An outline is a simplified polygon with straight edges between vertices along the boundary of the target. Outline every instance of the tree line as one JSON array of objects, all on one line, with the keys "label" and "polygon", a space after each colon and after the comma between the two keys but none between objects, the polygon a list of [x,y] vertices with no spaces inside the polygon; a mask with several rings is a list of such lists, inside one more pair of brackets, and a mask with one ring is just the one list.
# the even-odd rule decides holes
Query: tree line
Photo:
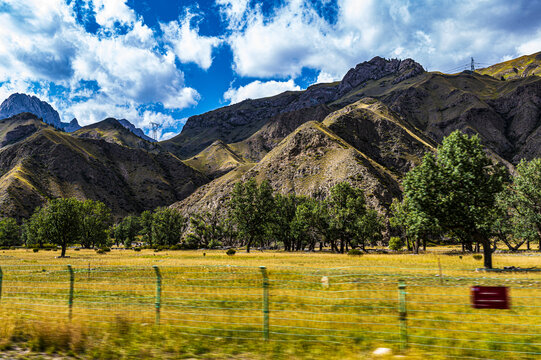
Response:
[{"label": "tree line", "polygon": [[541,159],[520,162],[513,175],[492,159],[482,146],[477,136],[470,137],[457,131],[446,137],[436,151],[427,153],[420,164],[407,173],[403,182],[403,198],[393,200],[390,211],[390,228],[385,223],[384,218],[368,205],[363,191],[345,182],[333,186],[325,199],[275,193],[266,180],[259,184],[253,179],[237,183],[223,208],[198,213],[185,217],[175,209],[161,208],[129,216],[114,224],[110,210],[100,201],[68,199],[54,199],[36,210],[32,216],[20,226],[11,218],[0,219],[0,247],[23,245],[37,247],[50,243],[60,246],[64,257],[67,246],[74,244],[87,248],[97,248],[121,244],[128,248],[135,244],[154,248],[173,247],[179,249],[230,247],[245,247],[248,252],[254,247],[282,248],[288,252],[329,248],[334,252],[344,253],[351,249],[365,250],[367,246],[382,242],[384,232],[394,235],[388,243],[393,250],[405,246],[416,253],[427,241],[461,243],[464,250],[472,250],[474,245],[483,247],[485,266],[492,267],[491,256],[498,242],[502,242],[513,252],[525,244],[536,242],[541,246]]}]

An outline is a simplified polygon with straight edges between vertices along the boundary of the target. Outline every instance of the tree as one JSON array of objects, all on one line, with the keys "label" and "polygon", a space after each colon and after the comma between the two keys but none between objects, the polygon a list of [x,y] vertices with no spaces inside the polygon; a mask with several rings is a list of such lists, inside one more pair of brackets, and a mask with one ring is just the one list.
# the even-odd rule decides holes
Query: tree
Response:
[{"label": "tree", "polygon": [[146,243],[150,246],[152,246],[152,239],[151,234],[152,230],[153,214],[151,211],[147,210],[143,212],[142,212],[139,218],[140,231],[139,234],[142,235],[142,242]]},{"label": "tree", "polygon": [[404,179],[404,197],[407,205],[406,210],[411,219],[408,223],[409,230],[418,236],[433,233],[447,233],[460,232],[469,238],[482,244],[484,252],[484,264],[486,268],[492,268],[492,251],[489,238],[490,230],[490,222],[497,195],[502,189],[505,172],[502,168],[494,164],[485,153],[477,136],[470,137],[456,130],[445,139],[435,155],[431,153],[426,154],[421,164],[410,171]]},{"label": "tree", "polygon": [[328,208],[326,202],[310,198],[302,198],[296,209],[295,216],[291,225],[294,239],[291,250],[303,250],[307,245],[312,251],[315,247],[318,240],[320,245],[320,251],[323,247],[325,241],[333,241],[335,237],[333,235],[333,230],[329,225],[329,219]]},{"label": "tree", "polygon": [[296,210],[299,203],[303,201],[301,198],[293,194],[285,195],[277,194],[274,199],[275,205],[270,228],[271,234],[278,241],[283,241],[285,251],[291,251],[295,238],[292,227],[294,222]]},{"label": "tree", "polygon": [[38,207],[27,221],[23,223],[21,237],[25,246],[29,247],[32,246],[36,246],[40,248],[47,242],[45,231],[45,227],[44,223],[45,219],[45,209]]},{"label": "tree", "polygon": [[21,244],[20,228],[15,219],[9,217],[0,219],[0,246],[5,247],[17,246]]},{"label": "tree", "polygon": [[33,236],[38,240],[48,239],[46,240],[61,247],[61,257],[65,257],[67,246],[78,242],[80,238],[81,222],[81,202],[73,198],[57,198],[49,201],[46,206],[37,210],[38,214],[31,217],[29,226],[32,230]]},{"label": "tree", "polygon": [[[505,190],[500,198],[501,205],[510,217],[508,224],[512,225],[510,231],[515,239],[523,239],[523,241],[537,241],[539,244],[539,249],[541,252],[541,158],[537,158],[528,162],[523,160],[518,165],[516,169],[516,176],[513,177],[512,182]],[[521,244],[519,243],[517,249]]]},{"label": "tree", "polygon": [[197,248],[201,247],[206,248],[214,248],[221,245],[221,242],[224,236],[224,226],[217,212],[207,212],[209,211],[198,214],[193,214],[190,218],[191,233],[187,235],[186,241],[182,244],[189,248]]},{"label": "tree", "polygon": [[104,204],[102,202],[90,200],[85,200],[81,205],[81,237],[80,242],[83,247],[87,248],[104,246],[107,244],[108,236],[108,231],[111,221],[111,210]]},{"label": "tree", "polygon": [[[330,227],[334,229],[337,236],[340,242],[340,253],[344,253],[345,247],[349,245],[357,245],[357,240],[361,240],[363,226],[363,219],[367,212],[367,208],[363,190],[358,188],[354,188],[348,182],[342,182],[332,187],[328,201],[330,223]],[[364,242],[359,245],[364,249]]]},{"label": "tree", "polygon": [[176,210],[169,208],[160,208],[155,211],[153,215],[151,236],[153,245],[156,246],[170,246],[178,244],[180,241],[181,235],[187,223],[186,219]]},{"label": "tree", "polygon": [[246,249],[249,253],[252,245],[262,243],[269,229],[269,224],[272,216],[274,205],[274,201],[272,189],[267,181],[263,181],[259,186],[253,178],[244,183],[240,182],[236,184],[233,190],[229,204],[231,218],[235,225],[240,236],[246,239]]}]

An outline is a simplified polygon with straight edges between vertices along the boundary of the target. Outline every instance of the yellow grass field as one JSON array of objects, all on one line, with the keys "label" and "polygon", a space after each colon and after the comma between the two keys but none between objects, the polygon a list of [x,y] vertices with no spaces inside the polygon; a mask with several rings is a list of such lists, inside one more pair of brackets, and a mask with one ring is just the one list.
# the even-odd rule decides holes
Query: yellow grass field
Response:
[{"label": "yellow grass field", "polygon": [[[351,359],[404,357],[410,359],[436,358],[531,359],[541,358],[541,272],[475,272],[483,263],[469,254],[448,254],[452,248],[436,248],[425,254],[371,254],[352,256],[324,253],[240,252],[228,257],[223,250],[203,251],[151,251],[116,250],[100,255],[94,251],[69,249],[65,259],[56,259],[56,251],[7,250],[0,252],[0,266],[3,272],[2,290],[0,302],[0,344],[5,350],[15,346],[86,359],[150,358],[163,359],[201,358],[206,359],[238,358],[243,359],[291,358],[296,359]],[[474,309],[470,304],[471,285],[508,286],[512,305],[509,310]],[[541,265],[541,253],[531,252],[516,254],[494,254],[494,267],[512,266],[530,268]],[[379,347],[391,348],[392,355],[374,356],[373,351]],[[401,280],[405,285],[405,302],[400,302],[398,285]],[[70,275],[67,264],[73,268],[73,293],[70,307]],[[406,308],[406,321],[400,321],[400,305]],[[157,273],[156,266],[162,278],[158,294]],[[269,277],[265,291],[263,272]]]}]

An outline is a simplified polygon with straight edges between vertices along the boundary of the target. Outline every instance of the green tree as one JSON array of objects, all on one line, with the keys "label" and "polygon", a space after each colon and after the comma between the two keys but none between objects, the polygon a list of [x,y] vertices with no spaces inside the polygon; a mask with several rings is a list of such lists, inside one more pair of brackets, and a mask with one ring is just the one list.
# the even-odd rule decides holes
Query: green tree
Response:
[{"label": "green tree", "polygon": [[139,234],[142,235],[142,241],[150,246],[152,246],[152,239],[151,234],[152,230],[153,214],[151,211],[147,210],[143,212],[142,212],[139,218],[140,231]]},{"label": "green tree", "polygon": [[229,202],[230,214],[232,220],[236,226],[239,236],[246,240],[246,249],[249,253],[252,245],[262,243],[269,230],[269,225],[272,218],[274,203],[274,199],[272,189],[268,181],[264,181],[258,186],[255,179],[251,179],[245,183],[240,182],[235,185]]},{"label": "green tree", "polygon": [[187,223],[186,219],[176,210],[169,208],[159,208],[153,213],[152,230],[151,234],[152,238],[152,242],[154,246],[171,246],[179,243],[184,229]]},{"label": "green tree", "polygon": [[492,162],[485,153],[477,136],[470,137],[456,130],[445,139],[435,155],[431,153],[426,154],[421,164],[410,171],[404,179],[404,195],[407,206],[406,210],[410,219],[407,224],[410,231],[417,236],[421,236],[431,233],[449,233],[460,232],[467,237],[482,244],[484,251],[484,264],[486,268],[492,268],[492,251],[489,238],[491,221],[497,194],[503,189],[504,170]]},{"label": "green tree", "polygon": [[330,227],[334,229],[336,235],[340,242],[340,247],[339,252],[343,254],[348,244],[354,246],[358,244],[364,248],[363,230],[368,228],[368,223],[364,224],[365,216],[367,212],[367,208],[364,193],[361,189],[352,187],[348,182],[343,182],[332,186],[328,200],[329,214],[330,221],[329,222]]},{"label": "green tree", "polygon": [[65,257],[66,250],[68,246],[78,242],[80,240],[81,222],[81,202],[73,198],[57,198],[49,201],[46,206],[37,210],[39,214],[31,217],[29,227],[32,228],[37,240],[47,239],[47,242],[55,244],[61,247],[61,257]]},{"label": "green tree", "polygon": [[86,248],[106,246],[108,237],[108,232],[111,222],[111,210],[104,204],[102,202],[90,200],[85,200],[81,205],[81,236],[80,240],[81,246]]},{"label": "green tree", "polygon": [[124,236],[123,243],[126,248],[131,247],[132,243],[135,242],[136,238],[140,231],[140,225],[138,217],[133,215],[125,217],[122,221],[123,232]]},{"label": "green tree", "polygon": [[45,219],[45,209],[38,207],[27,221],[23,223],[21,236],[24,244],[28,247],[35,246],[41,248],[47,241],[45,231],[45,227],[44,223]]},{"label": "green tree", "polygon": [[539,244],[539,249],[541,252],[541,158],[537,158],[528,162],[524,160],[519,163],[516,169],[516,176],[514,176],[511,183],[506,189],[501,197],[501,202],[502,206],[507,212],[511,218],[507,225],[511,224],[513,237],[517,239],[522,239],[526,241],[537,241]]},{"label": "green tree", "polygon": [[296,210],[299,203],[303,200],[294,194],[286,195],[277,194],[274,199],[275,205],[270,228],[271,234],[277,241],[281,241],[283,243],[285,251],[291,251],[295,240],[294,232],[292,227],[294,223]]},{"label": "green tree", "polygon": [[224,226],[217,211],[211,212],[205,211],[207,212],[193,214],[190,218],[190,223],[191,233],[187,235],[186,241],[183,244],[188,248],[214,248],[221,245],[224,235]]},{"label": "green tree", "polygon": [[21,244],[20,227],[17,223],[15,219],[9,217],[0,219],[0,246],[4,247],[17,246]]},{"label": "green tree", "polygon": [[328,208],[326,202],[310,198],[303,198],[296,208],[295,215],[291,226],[295,241],[292,244],[292,251],[296,250],[298,251],[302,250],[307,246],[313,250],[319,240],[320,247],[320,251],[323,247],[325,241],[334,241],[333,230],[329,225],[329,219]]}]

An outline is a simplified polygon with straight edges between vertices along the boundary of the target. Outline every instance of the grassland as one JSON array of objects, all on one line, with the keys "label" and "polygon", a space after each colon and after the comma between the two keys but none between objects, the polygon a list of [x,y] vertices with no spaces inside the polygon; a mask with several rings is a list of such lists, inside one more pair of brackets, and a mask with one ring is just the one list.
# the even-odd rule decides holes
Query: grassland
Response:
[{"label": "grassland", "polygon": [[[483,263],[471,255],[449,254],[450,248],[439,248],[427,254],[372,254],[355,257],[325,253],[295,254],[279,252],[238,253],[228,257],[224,251],[144,251],[117,250],[101,255],[89,250],[68,250],[69,259],[55,259],[57,253],[49,251],[7,250],[0,253],[3,280],[0,333],[1,344],[4,350],[15,345],[39,351],[56,352],[87,359],[148,358],[172,359],[183,358],[221,359],[226,358],[255,359],[285,358],[300,359],[350,359],[371,358],[373,349],[387,347],[409,359],[450,358],[535,359],[541,352],[541,272],[492,273],[475,272]],[[507,285],[510,289],[512,305],[511,310],[475,310],[469,304],[470,285]],[[540,264],[541,255],[533,253],[495,254],[495,266],[533,267]],[[407,325],[408,347],[401,350],[397,287],[399,279],[406,282]],[[269,279],[269,341],[264,341],[262,272],[259,266],[265,266]],[[158,265],[162,276],[159,325],[156,325],[156,275],[152,265]],[[70,322],[68,262],[74,268],[74,295]]]}]

